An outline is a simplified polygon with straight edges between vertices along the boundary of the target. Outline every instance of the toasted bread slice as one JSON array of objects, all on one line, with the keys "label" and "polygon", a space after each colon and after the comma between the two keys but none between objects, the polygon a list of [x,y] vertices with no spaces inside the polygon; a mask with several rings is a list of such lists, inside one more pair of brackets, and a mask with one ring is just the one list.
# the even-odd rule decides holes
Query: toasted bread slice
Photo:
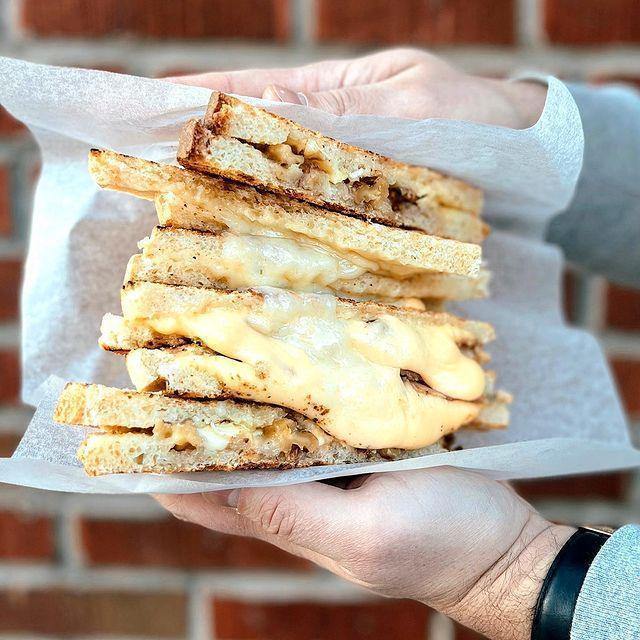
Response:
[{"label": "toasted bread slice", "polygon": [[155,227],[149,238],[139,243],[143,253],[132,256],[127,267],[125,282],[141,281],[209,288],[243,289],[252,287],[271,286],[309,292],[333,292],[344,297],[390,301],[408,298],[435,298],[451,300],[484,297],[487,293],[489,273],[482,269],[478,278],[428,273],[410,276],[402,280],[369,272],[367,268],[318,248],[300,244],[293,239],[238,235],[230,231],[204,232],[167,227]]},{"label": "toasted bread slice", "polygon": [[184,166],[237,180],[338,211],[386,224],[424,230],[443,208],[478,215],[482,206],[482,191],[462,182],[422,167],[407,165],[329,138],[296,123],[218,92],[213,92],[203,123],[193,119],[184,129],[180,139],[178,159]]},{"label": "toasted bread slice", "polygon": [[[100,339],[105,348],[123,351],[158,346],[175,347],[192,343],[205,345],[211,352],[202,354],[184,350],[168,357],[167,366],[177,371],[184,383],[170,382],[170,388],[194,396],[234,397],[285,406],[317,421],[324,430],[358,448],[420,448],[476,419],[483,406],[487,378],[473,349],[493,337],[492,327],[481,322],[464,321],[447,314],[415,310],[366,301],[349,301],[328,295],[298,294],[278,289],[232,291],[174,286],[140,282],[124,286],[121,299],[124,318]],[[135,385],[142,388],[153,388],[158,381],[148,379],[152,368],[146,365],[141,373],[130,372]],[[171,375],[160,371],[165,382]]]},{"label": "toasted bread slice", "polygon": [[276,306],[298,305],[302,311],[306,305],[322,307],[335,304],[335,316],[342,320],[356,319],[367,322],[389,315],[396,317],[411,326],[448,326],[458,330],[458,345],[471,346],[486,343],[494,339],[494,330],[488,323],[470,320],[463,320],[447,313],[426,311],[398,307],[371,301],[355,301],[311,294],[298,294],[278,290],[260,291],[251,289],[233,291],[169,285],[147,282],[136,282],[124,286],[121,295],[124,323],[109,313],[104,317],[101,343],[105,349],[118,351],[151,346],[178,346],[186,341],[178,336],[157,334],[145,327],[126,321],[165,315],[174,316],[184,314],[204,314],[216,309],[244,312],[249,311],[271,315]]},{"label": "toasted bread slice", "polygon": [[[181,397],[196,398],[224,399],[244,393],[242,387],[230,388],[229,384],[211,375],[211,367],[206,366],[208,359],[221,357],[204,347],[192,344],[178,347],[157,349],[136,349],[128,352],[126,358],[127,367],[131,380],[138,391],[164,391]],[[481,408],[479,414],[464,426],[482,429],[502,428],[508,425],[509,418],[508,405],[511,401],[510,396],[504,392],[494,390],[495,376],[493,372],[487,372],[485,393],[478,402]]]},{"label": "toasted bread slice", "polygon": [[389,449],[380,451],[356,449],[329,436],[313,422],[294,412],[267,405],[218,400],[193,400],[169,397],[155,393],[144,393],[101,386],[73,383],[66,386],[58,402],[54,418],[59,423],[99,427],[103,432],[90,435],[79,448],[78,457],[89,475],[144,472],[163,473],[189,471],[285,468],[391,460],[440,452],[444,450],[438,443],[413,452]]},{"label": "toasted bread slice", "polygon": [[476,244],[437,237],[429,234],[379,225],[321,209],[310,204],[293,201],[247,187],[168,165],[163,165],[106,151],[93,150],[89,157],[89,170],[100,186],[125,192],[151,200],[163,195],[157,205],[161,224],[203,230],[219,229],[221,223],[237,230],[248,229],[263,235],[279,233],[325,247],[344,258],[356,256],[377,266],[381,272],[404,277],[413,273],[440,272],[472,277],[478,277],[482,249]]},{"label": "toasted bread slice", "polygon": [[[327,173],[316,160],[305,161],[304,156],[291,153],[289,145],[284,144],[255,146],[236,139],[210,133],[198,120],[192,120],[182,129],[178,151],[178,161],[187,168],[237,181],[287,197],[291,197],[347,215],[383,225],[432,233],[438,228],[450,234],[449,225],[455,225],[468,230],[481,241],[489,230],[474,212],[455,208],[439,200],[440,193],[430,184],[419,199],[414,193],[394,185],[390,187],[384,175],[371,175],[355,180],[345,179],[333,183]],[[354,170],[353,175],[377,170],[361,167]],[[449,194],[451,185],[439,184],[440,190]],[[455,182],[451,179],[439,177],[444,182]],[[288,158],[299,159],[289,163]],[[283,158],[283,149],[288,149]]]}]

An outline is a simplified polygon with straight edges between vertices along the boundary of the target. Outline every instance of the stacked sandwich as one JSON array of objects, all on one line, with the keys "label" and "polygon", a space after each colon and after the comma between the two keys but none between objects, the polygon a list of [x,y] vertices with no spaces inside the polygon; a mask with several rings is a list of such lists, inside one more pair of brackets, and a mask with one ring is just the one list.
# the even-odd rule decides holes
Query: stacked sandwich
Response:
[{"label": "stacked sandwich", "polygon": [[154,201],[160,224],[139,244],[141,251],[129,260],[122,292],[122,316],[107,314],[102,323],[101,347],[126,355],[126,365],[136,391],[73,383],[66,386],[56,409],[56,421],[98,428],[82,445],[78,454],[88,474],[279,468],[405,458],[442,450],[445,437],[461,427],[502,427],[508,422],[507,395],[493,391],[493,374],[482,369],[488,358],[482,346],[494,337],[491,325],[455,317],[441,310],[445,300],[485,296],[488,275],[481,267],[481,243],[488,230],[480,218],[482,193],[465,183],[421,167],[406,165],[334,140],[227,95],[214,92],[204,118],[187,123],[181,136],[177,158],[183,169],[95,149],[89,156],[89,170],[100,186]]}]

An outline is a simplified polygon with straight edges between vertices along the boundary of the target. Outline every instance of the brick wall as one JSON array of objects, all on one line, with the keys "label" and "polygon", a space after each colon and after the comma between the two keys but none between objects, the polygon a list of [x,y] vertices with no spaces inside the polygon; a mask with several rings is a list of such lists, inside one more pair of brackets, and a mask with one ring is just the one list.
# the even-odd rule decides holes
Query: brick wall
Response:
[{"label": "brick wall", "polygon": [[[121,637],[260,639],[444,639],[476,637],[414,603],[375,600],[305,563],[261,543],[215,534],[168,518],[149,498],[102,498],[39,493],[19,488],[0,487],[0,634],[91,637],[109,635]],[[436,0],[209,0],[0,0],[0,54],[57,64],[100,68],[151,76],[209,69],[297,64],[327,56],[352,55],[383,45],[410,44],[435,48],[471,71],[497,76],[521,68],[543,67],[565,78],[603,82],[609,79],[637,81],[640,67],[640,4],[634,0]],[[0,454],[9,456],[31,412],[18,404],[18,292],[32,186],[38,167],[37,152],[25,130],[0,109]],[[632,421],[640,421],[640,294],[570,270],[566,278],[567,317],[601,335]],[[619,524],[638,518],[638,480],[632,473],[523,483],[518,487],[551,517],[564,521]]]}]

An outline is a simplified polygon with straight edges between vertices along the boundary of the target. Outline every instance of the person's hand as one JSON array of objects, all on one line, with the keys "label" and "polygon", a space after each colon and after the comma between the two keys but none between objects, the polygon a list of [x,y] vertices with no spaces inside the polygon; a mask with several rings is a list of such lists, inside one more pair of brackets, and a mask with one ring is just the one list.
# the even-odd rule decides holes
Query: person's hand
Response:
[{"label": "person's hand", "polygon": [[572,532],[571,528],[551,525],[509,487],[477,474],[445,467],[418,471],[376,474],[355,481],[361,485],[347,490],[321,483],[201,494],[156,496],[157,500],[177,517],[220,532],[259,538],[312,561],[342,577],[381,595],[416,599],[493,638],[525,639],[529,637],[532,611],[541,582],[556,553]]},{"label": "person's hand", "polygon": [[530,82],[512,82],[469,75],[458,70],[434,55],[416,49],[394,49],[351,60],[325,61],[291,69],[246,70],[230,72],[217,72],[169,78],[173,82],[195,85],[246,96],[263,97],[270,100],[305,104],[337,114],[374,114],[418,119],[431,118],[458,119],[521,129],[535,124],[544,107],[546,88],[541,84]]}]

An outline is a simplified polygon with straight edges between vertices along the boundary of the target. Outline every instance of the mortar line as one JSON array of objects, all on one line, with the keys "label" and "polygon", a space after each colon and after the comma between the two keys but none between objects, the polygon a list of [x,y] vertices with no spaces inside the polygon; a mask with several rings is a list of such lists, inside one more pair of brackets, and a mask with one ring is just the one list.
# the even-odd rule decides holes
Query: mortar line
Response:
[{"label": "mortar line", "polygon": [[453,622],[446,616],[435,610],[431,612],[428,620],[427,629],[425,640],[455,640],[455,631]]}]

